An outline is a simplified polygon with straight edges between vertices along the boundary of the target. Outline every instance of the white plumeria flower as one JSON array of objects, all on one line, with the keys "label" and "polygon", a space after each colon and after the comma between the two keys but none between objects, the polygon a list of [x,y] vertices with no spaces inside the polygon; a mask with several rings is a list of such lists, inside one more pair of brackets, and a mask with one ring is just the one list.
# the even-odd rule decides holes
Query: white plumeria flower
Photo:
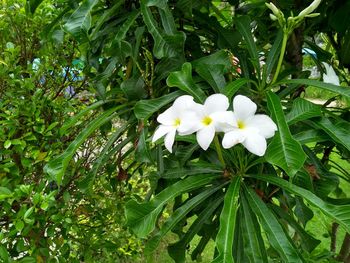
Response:
[{"label": "white plumeria flower", "polygon": [[214,138],[215,132],[219,132],[224,131],[228,128],[235,125],[233,114],[232,112],[226,111],[229,107],[229,103],[228,99],[225,95],[221,94],[213,94],[206,99],[203,105],[199,104],[193,109],[196,113],[196,119],[189,120],[194,116],[186,116],[187,122],[195,122],[195,128],[197,132],[196,137],[198,143],[202,149],[207,150],[209,146]]},{"label": "white plumeria flower", "polygon": [[153,136],[152,141],[153,142],[157,141],[161,137],[165,136],[164,143],[168,151],[172,153],[172,148],[177,130],[181,135],[187,135],[192,133],[196,130],[193,128],[195,123],[193,121],[196,117],[195,112],[191,111],[197,104],[193,101],[193,97],[188,95],[184,95],[179,97],[174,101],[173,105],[157,117],[157,121],[161,124],[156,130]]},{"label": "white plumeria flower", "polygon": [[336,74],[333,68],[328,64],[324,62],[322,62],[326,70],[326,73],[323,74],[323,81],[326,83],[334,84],[339,86],[340,85],[339,78]]},{"label": "white plumeria flower", "polygon": [[226,132],[223,139],[222,144],[225,149],[230,148],[239,143],[243,144],[246,149],[252,153],[259,156],[264,156],[267,146],[266,139],[272,137],[277,129],[276,125],[269,116],[260,114],[255,114],[257,109],[257,105],[253,102],[246,96],[239,95],[234,98],[233,103],[233,110],[234,119],[237,123],[236,127],[233,126],[230,130]]}]

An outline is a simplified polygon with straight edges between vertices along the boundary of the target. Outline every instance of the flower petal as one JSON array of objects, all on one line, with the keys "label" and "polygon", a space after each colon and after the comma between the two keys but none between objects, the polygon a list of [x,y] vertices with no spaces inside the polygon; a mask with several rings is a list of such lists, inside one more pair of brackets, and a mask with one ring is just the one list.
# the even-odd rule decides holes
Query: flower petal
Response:
[{"label": "flower petal", "polygon": [[270,138],[274,136],[275,131],[277,131],[277,126],[269,116],[260,114],[258,114],[254,116],[247,120],[245,124],[246,124],[247,128],[255,128],[259,130],[259,134],[263,136],[265,138]]},{"label": "flower petal", "polygon": [[188,95],[183,95],[179,97],[174,101],[172,108],[173,107],[176,112],[181,112],[183,110],[187,110],[192,107],[195,103],[192,96]]},{"label": "flower petal", "polygon": [[175,130],[175,127],[174,126],[160,125],[159,125],[155,132],[153,136],[152,141],[153,142],[157,141],[157,140],[173,130]]},{"label": "flower petal", "polygon": [[227,132],[237,127],[238,127],[236,118],[233,112],[231,111],[224,111],[222,112],[217,112],[210,114],[210,118],[214,121],[215,129],[218,132]]},{"label": "flower petal", "polygon": [[323,81],[326,83],[334,84],[339,86],[340,85],[339,78],[336,74],[332,66],[324,62],[321,63],[325,66],[326,72],[326,74],[323,74]]},{"label": "flower petal", "polygon": [[215,135],[215,129],[213,125],[210,125],[198,131],[196,136],[197,140],[198,143],[203,150],[207,150],[213,139]]},{"label": "flower petal", "polygon": [[235,129],[226,133],[225,134],[223,138],[222,143],[223,148],[227,149],[232,147],[235,145],[244,141],[245,137],[244,133],[240,130],[239,129]]},{"label": "flower petal", "polygon": [[188,135],[193,133],[199,130],[202,126],[200,123],[200,119],[197,113],[193,111],[187,111],[182,114],[181,113],[180,120],[181,120],[180,124],[177,128],[178,131],[180,135]]},{"label": "flower petal", "polygon": [[265,153],[267,146],[266,139],[261,135],[257,133],[251,133],[253,132],[246,134],[246,138],[245,139],[242,143],[247,150],[252,153],[259,156],[263,156]]},{"label": "flower petal", "polygon": [[228,109],[229,105],[229,101],[227,97],[225,95],[221,94],[214,94],[210,96],[205,100],[204,105],[206,114],[210,114],[219,111],[225,111]]},{"label": "flower petal", "polygon": [[174,143],[176,132],[175,128],[174,130],[171,130],[165,137],[164,142],[165,146],[171,154],[172,152],[172,147]]},{"label": "flower petal", "polygon": [[158,116],[157,119],[158,122],[165,125],[174,125],[174,123],[177,117],[178,117],[178,113],[172,105],[170,108],[169,108]]},{"label": "flower petal", "polygon": [[251,100],[247,97],[242,95],[236,95],[233,101],[233,107],[234,113],[238,121],[239,120],[245,120],[254,115],[256,111],[257,107],[257,105]]}]

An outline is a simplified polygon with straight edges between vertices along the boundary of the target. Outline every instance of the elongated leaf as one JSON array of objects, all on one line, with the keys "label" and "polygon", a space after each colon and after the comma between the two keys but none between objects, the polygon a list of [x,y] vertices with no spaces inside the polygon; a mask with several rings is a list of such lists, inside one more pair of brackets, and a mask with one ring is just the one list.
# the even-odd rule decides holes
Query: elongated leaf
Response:
[{"label": "elongated leaf", "polygon": [[232,252],[233,248],[234,232],[236,219],[236,215],[239,204],[239,193],[241,181],[241,177],[237,176],[233,178],[231,183],[225,195],[224,202],[224,206],[220,216],[220,227],[216,239],[216,246],[218,250],[219,255],[214,259],[213,263],[225,262],[226,263],[233,263],[233,256]]},{"label": "elongated leaf", "polygon": [[125,37],[130,28],[133,24],[140,14],[140,12],[138,11],[134,11],[129,14],[128,18],[123,24],[118,31],[118,32],[113,40],[119,42],[123,40],[124,40]]},{"label": "elongated leaf", "polygon": [[301,243],[305,250],[309,252],[309,253],[315,249],[320,243],[321,241],[316,239],[309,234],[298,224],[293,217],[288,214],[282,209],[279,207],[275,205],[270,205],[272,206],[269,206],[277,215],[286,221],[289,225],[295,229],[295,230],[299,235],[302,243]]},{"label": "elongated leaf", "polygon": [[30,11],[31,14],[34,14],[37,8],[43,1],[44,0],[27,0],[26,6],[26,10]]},{"label": "elongated leaf", "polygon": [[236,25],[239,32],[243,37],[247,46],[248,51],[252,62],[258,74],[259,76],[260,74],[260,67],[258,53],[256,45],[253,37],[252,30],[250,24],[251,22],[249,17],[247,16],[240,16],[242,17],[237,17],[235,20]]},{"label": "elongated leaf", "polygon": [[164,172],[164,174],[161,174],[161,177],[167,179],[172,179],[184,177],[189,175],[204,174],[223,174],[224,171],[215,165],[215,166],[210,167],[210,165],[206,166],[208,167],[199,166],[201,167],[195,167],[197,166],[185,168],[171,169]]},{"label": "elongated leaf", "polygon": [[319,209],[326,215],[330,217],[345,228],[347,232],[350,232],[350,205],[336,205],[330,204],[324,201],[315,195],[311,192],[307,190],[297,186],[281,178],[273,176],[268,176],[266,175],[262,176],[252,175],[248,176],[256,179],[265,181],[278,186],[289,192],[290,192],[301,197],[310,204],[315,207]]},{"label": "elongated leaf", "polygon": [[126,214],[127,224],[133,231],[137,236],[141,237],[145,237],[154,229],[156,221],[165,204],[173,198],[181,193],[190,191],[197,188],[202,187],[210,183],[216,176],[201,175],[197,176],[191,176],[182,180],[181,180],[165,189],[157,195],[154,199],[149,202],[145,203],[139,203],[134,200],[130,200],[126,205],[125,214]]},{"label": "elongated leaf", "polygon": [[319,130],[317,130],[311,129],[313,130],[308,130],[294,135],[293,137],[301,144],[304,144],[316,142],[321,142],[326,141],[330,139],[330,137],[326,135],[326,134]]},{"label": "elongated leaf", "polygon": [[320,106],[301,98],[296,98],[293,102],[292,110],[286,115],[286,119],[288,123],[288,124],[292,124],[296,122],[300,121],[314,117],[318,117],[322,114]]},{"label": "elongated leaf", "polygon": [[134,110],[135,116],[139,119],[146,120],[157,111],[174,100],[178,97],[184,94],[180,91],[177,91],[164,96],[163,96],[159,98],[147,100],[142,100],[136,103]]},{"label": "elongated leaf", "polygon": [[222,188],[225,183],[220,184],[215,186],[212,186],[206,189],[199,194],[189,200],[183,205],[174,211],[170,218],[166,221],[157,234],[153,236],[147,244],[145,249],[145,253],[148,254],[152,252],[156,249],[159,244],[160,240],[164,237],[164,235],[168,232],[183,218],[193,209],[217,191]]},{"label": "elongated leaf", "polygon": [[277,62],[280,52],[280,47],[282,43],[283,35],[283,34],[282,30],[280,30],[277,35],[273,45],[270,50],[267,57],[266,62],[266,71],[265,78],[268,78],[270,75]]},{"label": "elongated leaf", "polygon": [[279,99],[277,95],[271,92],[270,91],[267,95],[268,108],[272,115],[273,120],[277,123],[278,131],[275,135],[267,150],[265,157],[267,161],[282,168],[289,176],[293,177],[297,172],[303,165],[306,159],[306,156],[301,146],[292,136],[290,132],[287,124],[285,120],[283,111],[282,106]]},{"label": "elongated leaf", "polygon": [[223,92],[229,99],[231,101],[232,98],[235,94],[242,86],[247,85],[245,84],[252,82],[248,79],[244,78],[240,78],[236,80],[233,80],[235,81],[229,83],[224,87]]},{"label": "elongated leaf", "polygon": [[198,74],[210,84],[210,85],[216,93],[222,93],[226,83],[224,75],[224,67],[225,66],[221,65],[199,64],[195,69]]},{"label": "elongated leaf", "polygon": [[290,240],[286,235],[284,231],[276,218],[266,205],[254,191],[245,187],[244,193],[250,205],[259,218],[262,225],[265,231],[271,245],[279,254],[283,262],[304,262],[301,256],[292,244]]},{"label": "elongated leaf", "polygon": [[61,155],[52,160],[44,167],[44,171],[49,174],[50,177],[57,182],[58,185],[60,185],[62,181],[62,178],[69,163],[75,153],[80,146],[93,132],[104,124],[111,120],[113,118],[117,116],[113,114],[117,109],[117,108],[113,108],[105,112],[100,115],[87,126],[76,138]]},{"label": "elongated leaf", "polygon": [[316,126],[320,128],[326,133],[336,142],[342,145],[348,149],[350,152],[350,140],[349,131],[343,128],[333,124],[328,118],[322,118],[320,121],[314,122]]},{"label": "elongated leaf", "polygon": [[223,201],[223,196],[220,196],[220,197],[213,201],[209,203],[207,209],[205,209],[199,214],[197,218],[179,241],[175,243],[170,245],[168,248],[168,252],[170,256],[174,259],[176,263],[185,263],[187,246],[198,232],[203,226],[207,220],[211,217],[213,213]]},{"label": "elongated leaf", "polygon": [[91,11],[94,6],[98,3],[98,0],[84,0],[80,6],[74,12],[69,18],[63,27],[66,31],[74,36],[74,37],[82,42],[84,42],[88,41],[88,32],[91,27]]},{"label": "elongated leaf", "polygon": [[305,79],[292,79],[288,80],[284,80],[280,82],[282,83],[289,84],[297,84],[311,86],[315,87],[332,92],[336,93],[345,97],[350,98],[350,87],[339,86],[315,80]]},{"label": "elongated leaf", "polygon": [[196,85],[192,78],[192,67],[191,63],[187,62],[183,64],[182,69],[181,71],[172,72],[167,79],[167,85],[170,87],[177,87],[182,90],[191,95],[199,102],[203,102],[205,99],[205,93],[197,86]]},{"label": "elongated leaf", "polygon": [[247,255],[251,262],[268,262],[267,254],[261,232],[260,226],[254,213],[248,202],[244,196],[241,196],[242,219],[241,219],[240,223],[242,227],[242,234],[244,238],[245,243],[244,252]]}]

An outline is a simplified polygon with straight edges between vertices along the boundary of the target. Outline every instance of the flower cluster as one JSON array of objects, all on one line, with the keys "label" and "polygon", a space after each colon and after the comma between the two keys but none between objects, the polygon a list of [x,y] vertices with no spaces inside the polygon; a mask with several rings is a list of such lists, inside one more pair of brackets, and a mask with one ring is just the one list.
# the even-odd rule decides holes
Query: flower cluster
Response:
[{"label": "flower cluster", "polygon": [[229,100],[224,94],[213,94],[207,98],[203,104],[199,104],[194,101],[192,96],[186,95],[178,97],[170,108],[158,116],[157,120],[160,124],[154,134],[152,141],[154,142],[165,135],[164,142],[165,146],[171,153],[176,133],[180,135],[188,135],[196,132],[196,138],[198,143],[203,150],[207,150],[214,138],[216,132],[223,132],[224,136],[222,142],[222,146],[227,149],[232,147],[237,144],[240,143],[250,152],[259,156],[264,156],[267,146],[266,139],[272,137],[277,129],[276,125],[267,115],[255,114],[258,106],[246,96],[238,95],[233,99],[233,111],[229,111]]}]

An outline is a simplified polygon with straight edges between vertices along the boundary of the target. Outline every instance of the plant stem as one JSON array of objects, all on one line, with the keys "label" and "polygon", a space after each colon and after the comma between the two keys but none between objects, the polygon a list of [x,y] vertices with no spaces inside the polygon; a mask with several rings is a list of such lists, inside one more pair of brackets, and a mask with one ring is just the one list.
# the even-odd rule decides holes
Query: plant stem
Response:
[{"label": "plant stem", "polygon": [[281,49],[277,66],[273,79],[271,83],[272,84],[276,82],[278,76],[281,69],[282,64],[286,48],[288,37],[289,35],[287,31],[285,30],[284,29],[282,44]]},{"label": "plant stem", "polygon": [[217,135],[215,135],[214,140],[214,142],[218,156],[219,161],[220,161],[224,168],[225,166],[226,168],[226,164],[223,157],[221,148]]}]

